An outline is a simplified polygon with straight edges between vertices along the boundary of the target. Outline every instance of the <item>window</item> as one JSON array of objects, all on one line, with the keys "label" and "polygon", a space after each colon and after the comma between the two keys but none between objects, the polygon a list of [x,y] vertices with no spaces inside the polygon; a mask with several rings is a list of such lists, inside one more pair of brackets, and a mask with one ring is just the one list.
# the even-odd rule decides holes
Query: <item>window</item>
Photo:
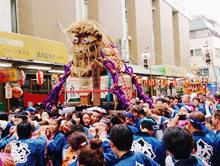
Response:
[{"label": "window", "polygon": [[201,74],[204,76],[208,76],[209,74],[209,69],[208,68],[205,68],[201,69]]},{"label": "window", "polygon": [[84,0],[84,10],[83,8],[84,12],[84,18],[88,19],[88,0]]},{"label": "window", "polygon": [[219,48],[215,48],[215,56],[216,58],[220,58],[220,49]]},{"label": "window", "polygon": [[195,56],[201,56],[201,49],[195,49]]},{"label": "window", "polygon": [[125,0],[125,13],[126,27],[126,31],[128,34],[128,18],[127,5],[127,0]]},{"label": "window", "polygon": [[194,55],[194,50],[190,50],[190,54],[192,58]]},{"label": "window", "polygon": [[196,38],[196,31],[191,31],[190,34],[190,39],[195,38]]},{"label": "window", "polygon": [[18,33],[18,22],[17,11],[17,7],[16,0],[11,0],[11,20],[12,32],[17,33]]}]

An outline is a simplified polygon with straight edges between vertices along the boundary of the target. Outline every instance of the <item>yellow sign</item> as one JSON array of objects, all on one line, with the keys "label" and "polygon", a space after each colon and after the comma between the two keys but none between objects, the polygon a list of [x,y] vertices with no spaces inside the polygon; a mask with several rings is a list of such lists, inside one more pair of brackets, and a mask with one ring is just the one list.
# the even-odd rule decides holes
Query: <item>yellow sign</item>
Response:
[{"label": "yellow sign", "polygon": [[187,72],[186,68],[182,67],[180,67],[169,65],[167,63],[166,68],[166,75],[174,76],[187,77]]},{"label": "yellow sign", "polygon": [[13,69],[15,68],[12,69],[0,70],[0,83],[3,82],[16,82],[21,80],[21,71],[17,69]]},{"label": "yellow sign", "polygon": [[0,57],[14,58],[18,58],[30,60],[44,61],[57,63],[66,64],[68,63],[68,55],[66,47],[62,43],[58,42],[29,36],[13,33],[9,33],[1,31],[0,32]]}]

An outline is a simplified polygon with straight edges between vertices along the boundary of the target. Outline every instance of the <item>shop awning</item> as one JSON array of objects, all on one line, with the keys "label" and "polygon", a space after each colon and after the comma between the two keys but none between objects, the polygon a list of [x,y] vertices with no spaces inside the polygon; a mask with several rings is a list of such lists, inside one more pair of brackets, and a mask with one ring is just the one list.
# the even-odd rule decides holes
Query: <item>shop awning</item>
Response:
[{"label": "shop awning", "polygon": [[[140,65],[132,65],[128,64],[130,65],[126,65],[132,67],[133,69],[133,73],[135,74],[150,75],[150,69],[147,69]],[[157,71],[152,70],[151,73],[152,75],[156,75],[161,76],[165,75],[163,72]],[[124,71],[124,67],[122,70]]]},{"label": "shop awning", "polygon": [[152,65],[151,67],[153,72],[160,72],[164,74],[162,75],[177,77],[187,77],[187,72],[186,68],[182,67],[181,67],[170,65],[166,64],[168,65]]},{"label": "shop awning", "polygon": [[24,35],[13,33],[11,33],[0,31],[0,57],[4,57],[8,59],[14,60],[19,59],[32,61],[34,60],[39,61],[43,61],[62,64],[67,64],[68,62],[68,53],[66,48],[65,45],[60,42],[43,39]]}]

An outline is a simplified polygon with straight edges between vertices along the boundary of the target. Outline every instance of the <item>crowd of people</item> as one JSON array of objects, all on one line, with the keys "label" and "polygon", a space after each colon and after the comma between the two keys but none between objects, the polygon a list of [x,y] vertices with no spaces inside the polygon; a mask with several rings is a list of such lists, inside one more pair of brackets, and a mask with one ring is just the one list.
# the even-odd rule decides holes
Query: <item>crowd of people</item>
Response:
[{"label": "crowd of people", "polygon": [[10,113],[0,112],[0,151],[0,165],[15,166],[112,166],[146,166],[150,165],[155,166],[159,165],[164,166],[204,166],[209,165],[216,166],[220,166],[220,127],[220,93],[206,95],[204,94],[190,95],[187,94],[174,96],[152,97],[154,108],[150,108],[150,104],[136,98],[131,100],[131,106],[122,111],[116,111],[110,114],[105,110],[99,107],[86,108],[81,111],[75,111],[65,116],[59,115],[59,106],[54,106],[51,111],[47,111],[44,104],[36,105],[27,108],[15,107]]}]

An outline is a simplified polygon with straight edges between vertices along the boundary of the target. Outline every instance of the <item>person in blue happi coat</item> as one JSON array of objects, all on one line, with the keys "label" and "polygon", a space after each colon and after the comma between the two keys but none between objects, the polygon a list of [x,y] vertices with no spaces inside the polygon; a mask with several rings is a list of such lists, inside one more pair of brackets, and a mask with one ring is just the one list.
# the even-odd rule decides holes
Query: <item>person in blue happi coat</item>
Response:
[{"label": "person in blue happi coat", "polygon": [[13,158],[16,164],[16,166],[25,166],[23,165],[34,166],[35,164],[37,159],[37,155],[38,155],[43,152],[46,146],[46,137],[45,135],[46,129],[45,127],[41,127],[39,130],[39,137],[35,139],[31,139],[32,131],[32,127],[30,123],[26,121],[25,121],[18,123],[17,128],[18,140],[12,142],[11,145],[11,155]]},{"label": "person in blue happi coat", "polygon": [[152,126],[157,124],[155,120],[151,117],[144,117],[146,118],[142,118],[140,122],[140,127],[141,131],[136,133],[134,136],[134,138],[131,150],[133,151],[140,152],[144,153],[145,154],[150,158],[155,161],[162,166],[166,165],[165,164],[165,160],[166,156],[165,151],[161,144],[159,140],[153,137],[154,131]]},{"label": "person in blue happi coat", "polygon": [[217,129],[216,135],[215,136],[216,140],[215,140],[217,145],[217,149],[216,154],[215,152],[211,160],[212,166],[219,166],[220,164],[220,156],[219,158],[220,154],[220,109],[216,109],[218,110],[214,111],[212,118],[212,123],[215,128],[216,129]]},{"label": "person in blue happi coat", "polygon": [[8,115],[4,112],[0,112],[0,131],[1,129],[0,139],[1,139],[7,136],[9,133],[10,128],[13,126],[9,121],[8,123]]},{"label": "person in blue happi coat", "polygon": [[49,143],[47,147],[47,153],[50,157],[52,160],[53,166],[58,166],[62,165],[62,149],[66,143],[66,142],[65,138],[63,134],[59,132],[59,128],[61,124],[62,119],[52,119],[49,124],[49,128],[50,134]]},{"label": "person in blue happi coat", "polygon": [[7,144],[12,141],[17,139],[17,137],[15,136],[17,136],[15,128],[19,123],[23,121],[27,121],[28,117],[26,112],[21,112],[17,114],[14,117],[14,127],[13,125],[10,129],[10,133],[2,139],[0,141],[0,150],[4,149]]},{"label": "person in blue happi coat", "polygon": [[167,128],[164,133],[164,144],[167,151],[170,156],[174,157],[175,161],[175,166],[205,166],[203,161],[200,159],[194,156],[191,156],[191,152],[193,149],[193,137],[191,132],[185,128],[178,126],[174,126]]},{"label": "person in blue happi coat", "polygon": [[214,96],[214,102],[216,109],[220,109],[220,94],[216,93]]},{"label": "person in blue happi coat", "polygon": [[130,151],[133,141],[133,134],[130,128],[127,126],[123,124],[118,124],[120,125],[115,125],[111,130],[109,135],[110,143],[109,141],[112,150],[114,153],[118,158],[119,159],[114,158],[111,153],[109,153],[106,155],[105,156],[105,160],[110,160],[109,163],[113,162],[115,166],[133,166],[137,165],[150,166],[156,166],[160,165],[151,159],[146,155],[140,152],[136,152]]},{"label": "person in blue happi coat", "polygon": [[207,134],[203,131],[203,126],[205,129],[205,115],[201,112],[197,111],[191,113],[188,118],[187,128],[192,132],[192,134],[196,141],[197,146],[197,150],[195,154],[197,157],[207,162],[208,163],[210,163],[210,160],[215,152],[216,152],[216,149],[215,138],[211,137],[211,135]]},{"label": "person in blue happi coat", "polygon": [[134,116],[132,113],[133,112],[128,111],[124,113],[125,117],[125,122],[128,127],[129,127],[132,131],[134,135],[137,131],[138,133],[138,128],[137,128],[135,123],[133,122]]},{"label": "person in blue happi coat", "polygon": [[67,144],[67,141],[71,133],[70,134],[71,128],[72,128],[75,123],[76,125],[76,122],[72,119],[70,119],[64,123],[62,134],[63,134],[66,142],[65,144]]}]

